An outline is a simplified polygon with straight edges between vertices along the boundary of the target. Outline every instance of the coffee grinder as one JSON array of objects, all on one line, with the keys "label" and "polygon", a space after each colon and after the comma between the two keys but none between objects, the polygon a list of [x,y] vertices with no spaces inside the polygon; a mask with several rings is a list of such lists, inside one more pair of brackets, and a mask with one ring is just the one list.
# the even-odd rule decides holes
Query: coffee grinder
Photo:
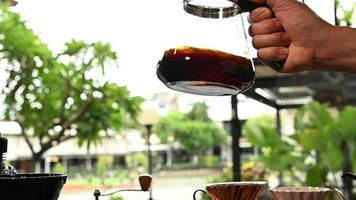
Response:
[{"label": "coffee grinder", "polygon": [[14,167],[10,166],[5,163],[8,144],[8,140],[0,134],[0,199],[3,200],[43,200],[57,200],[59,196],[61,190],[67,179],[67,175],[63,174],[47,174],[43,173],[23,174],[17,173]]},{"label": "coffee grinder", "polygon": [[117,193],[124,192],[148,192],[150,188],[152,180],[152,176],[148,174],[141,174],[138,179],[139,180],[140,188],[121,188],[116,190],[112,192],[107,193],[103,193],[98,189],[95,190],[93,194],[95,198],[95,200],[99,200],[99,197],[102,196],[109,196],[113,195]]}]

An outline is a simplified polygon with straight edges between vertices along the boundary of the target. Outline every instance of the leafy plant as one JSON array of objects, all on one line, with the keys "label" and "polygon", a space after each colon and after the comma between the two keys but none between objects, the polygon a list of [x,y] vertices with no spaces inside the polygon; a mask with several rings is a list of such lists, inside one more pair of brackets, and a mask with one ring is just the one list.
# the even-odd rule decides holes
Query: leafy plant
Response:
[{"label": "leafy plant", "polygon": [[300,154],[300,152],[294,151],[296,149],[288,141],[278,135],[275,128],[275,120],[273,117],[264,115],[256,118],[250,119],[244,124],[243,129],[243,134],[251,144],[255,146],[260,148],[262,154],[257,158],[267,167],[270,172],[277,171],[282,171],[294,169],[298,164],[302,162],[304,158]]},{"label": "leafy plant", "polygon": [[126,163],[129,169],[134,169],[140,168],[147,169],[148,165],[148,159],[146,154],[141,152],[137,152],[139,153],[130,154],[132,155],[127,155],[125,158]]},{"label": "leafy plant", "polygon": [[220,157],[218,156],[207,155],[205,156],[201,156],[199,160],[199,165],[205,167],[219,167],[220,165]]},{"label": "leafy plant", "polygon": [[115,195],[111,196],[110,195],[109,200],[123,200],[125,199],[121,196]]},{"label": "leafy plant", "polygon": [[241,179],[244,181],[260,181],[267,180],[267,175],[266,168],[262,163],[255,161],[251,160],[253,161],[244,162],[241,167],[242,172],[241,175]]},{"label": "leafy plant", "polygon": [[210,178],[209,181],[210,183],[225,182],[232,182],[233,180],[233,175],[232,170],[233,172],[232,166],[233,168],[232,164],[227,164],[223,169],[221,173],[219,173],[219,175],[215,177]]},{"label": "leafy plant", "polygon": [[76,137],[80,146],[86,145],[88,149],[90,145],[99,143],[101,139],[100,132],[104,132],[109,130],[120,131],[128,119],[135,119],[140,110],[139,106],[142,101],[140,97],[131,97],[126,87],[121,87],[104,79],[105,67],[117,65],[118,57],[109,44],[100,42],[90,43],[79,40],[72,40],[66,43],[63,52],[53,53],[43,41],[30,29],[17,13],[12,12],[4,5],[0,5],[0,52],[1,66],[7,70],[7,83],[2,93],[5,97],[5,118],[17,122],[21,128],[21,134],[24,138],[33,156],[33,161],[38,163],[44,153],[56,145]]},{"label": "leafy plant", "polygon": [[[355,157],[356,139],[356,127],[353,120],[356,118],[356,107],[347,106],[340,110],[334,110],[332,113],[331,109],[324,105],[315,102],[309,104],[302,108],[296,120],[297,140],[306,149],[310,149],[314,154],[308,156],[314,158],[315,162],[314,165],[307,174],[307,181],[315,180],[315,174],[319,175],[317,178],[325,183],[327,179],[326,177],[329,171],[335,176],[335,173],[340,171],[347,172],[355,170],[356,161]],[[343,179],[343,188],[347,198],[351,198],[352,194],[352,180]],[[310,140],[314,141],[312,146],[305,140],[309,140],[304,136],[311,136]],[[307,121],[303,121],[299,119],[307,119]],[[332,182],[328,185],[334,185]]]},{"label": "leafy plant", "polygon": [[101,180],[102,185],[105,185],[105,176],[107,171],[112,168],[113,162],[114,164],[114,160],[113,156],[99,156],[98,159],[96,166],[96,171],[99,176]]},{"label": "leafy plant", "polygon": [[63,174],[66,173],[67,170],[64,165],[60,162],[59,162],[55,164],[53,168],[53,173]]},{"label": "leafy plant", "polygon": [[[293,176],[294,180],[303,184],[312,186],[335,185],[336,181],[328,179],[329,173],[335,178],[335,173],[355,170],[356,161],[355,157],[356,151],[356,126],[354,122],[356,115],[356,108],[348,106],[339,111],[322,104],[316,102],[312,102],[300,108],[295,118],[295,133],[289,136],[279,137],[275,130],[273,118],[264,116],[254,119],[248,120],[243,129],[246,137],[253,145],[260,148],[262,153],[259,160],[264,163],[270,172],[276,171]],[[348,197],[351,197],[352,182],[343,181],[344,188]]]},{"label": "leafy plant", "polygon": [[354,22],[353,17],[354,19],[354,12],[356,8],[356,2],[353,2],[351,6],[346,6],[342,3],[344,2],[348,2],[346,0],[344,1],[340,0],[336,0],[336,21],[337,25],[342,25],[351,26]]}]

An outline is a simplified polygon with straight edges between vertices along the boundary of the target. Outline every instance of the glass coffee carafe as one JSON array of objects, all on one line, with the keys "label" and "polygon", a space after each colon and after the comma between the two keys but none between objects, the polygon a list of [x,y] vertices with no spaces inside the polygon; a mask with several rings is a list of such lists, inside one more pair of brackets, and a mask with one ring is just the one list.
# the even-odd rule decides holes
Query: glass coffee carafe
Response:
[{"label": "glass coffee carafe", "polygon": [[183,0],[181,20],[184,21],[182,31],[172,43],[165,51],[162,60],[158,62],[157,71],[157,76],[167,87],[177,91],[194,94],[216,96],[237,94],[245,91],[253,85],[255,73],[251,52],[246,30],[247,26],[247,14],[242,12],[249,11],[258,6],[253,4],[246,0],[236,3],[226,0]]}]

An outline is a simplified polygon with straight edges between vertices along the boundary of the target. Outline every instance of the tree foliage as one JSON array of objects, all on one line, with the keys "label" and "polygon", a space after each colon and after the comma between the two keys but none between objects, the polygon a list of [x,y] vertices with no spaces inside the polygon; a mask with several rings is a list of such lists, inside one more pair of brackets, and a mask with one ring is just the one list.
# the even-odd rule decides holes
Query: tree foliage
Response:
[{"label": "tree foliage", "polygon": [[203,103],[197,103],[189,113],[174,112],[170,113],[166,116],[161,118],[159,122],[155,127],[155,132],[158,136],[163,142],[167,142],[170,140],[178,141],[186,151],[193,155],[201,155],[205,151],[211,148],[215,145],[221,144],[225,141],[227,134],[219,127],[208,117],[207,106]]},{"label": "tree foliage", "polygon": [[355,23],[354,18],[354,12],[356,8],[356,2],[353,2],[351,6],[346,6],[342,3],[349,1],[350,0],[337,0],[335,1],[336,5],[336,24],[339,25],[343,25],[350,26]]},{"label": "tree foliage", "polygon": [[279,136],[276,131],[276,127],[275,118],[267,115],[262,116],[247,120],[243,127],[242,133],[252,145],[260,148],[262,153],[259,158],[261,162],[262,162],[268,167],[270,171],[275,171],[294,170],[298,163],[297,161],[302,159],[300,153],[290,153],[294,151],[294,146],[291,145],[290,142]]},{"label": "tree foliage", "polygon": [[[100,42],[90,43],[79,40],[72,40],[66,43],[63,52],[53,53],[44,42],[29,28],[17,13],[12,12],[4,6],[0,6],[0,51],[1,67],[5,67],[8,74],[7,83],[2,93],[5,95],[5,118],[9,120],[15,120],[21,125],[22,133],[36,161],[48,150],[55,145],[72,138],[77,137],[80,145],[100,142],[100,132],[110,130],[118,131],[124,126],[124,121],[130,118],[134,119],[140,110],[139,106],[142,101],[140,97],[132,97],[126,87],[122,87],[104,80],[104,74],[106,66],[117,65],[118,56],[111,48],[110,44]],[[33,135],[37,140],[30,139]]]},{"label": "tree foliage", "polygon": [[208,113],[208,107],[205,102],[198,102],[194,104],[190,112],[188,114],[187,112],[187,117],[191,120],[198,121],[209,122],[213,121],[209,118]]},{"label": "tree foliage", "polygon": [[[255,146],[260,147],[262,152],[261,159],[271,171],[283,171],[292,174],[296,174],[296,172],[305,172],[305,176],[294,177],[305,184],[318,186],[328,184],[330,185],[335,184],[335,179],[328,183],[327,177],[328,173],[336,173],[343,170],[345,166],[343,164],[347,162],[351,163],[352,170],[356,171],[356,126],[354,122],[356,115],[356,107],[346,107],[340,111],[332,110],[325,105],[315,102],[311,102],[300,109],[295,117],[295,132],[290,136],[279,137],[275,130],[274,122],[272,117],[264,117],[248,120],[244,128],[244,133],[248,140]],[[348,155],[342,153],[346,145],[351,153]]]}]

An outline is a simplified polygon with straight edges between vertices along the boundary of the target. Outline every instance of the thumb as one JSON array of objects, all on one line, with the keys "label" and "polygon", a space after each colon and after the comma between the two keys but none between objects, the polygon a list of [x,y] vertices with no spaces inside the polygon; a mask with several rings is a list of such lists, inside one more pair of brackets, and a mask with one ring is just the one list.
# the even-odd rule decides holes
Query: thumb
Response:
[{"label": "thumb", "polygon": [[296,0],[268,0],[267,3],[271,8],[274,12],[278,12],[287,11],[291,9],[296,6],[299,6],[300,4],[301,3]]},{"label": "thumb", "polygon": [[254,3],[261,4],[266,4],[267,2],[267,0],[248,0]]}]

